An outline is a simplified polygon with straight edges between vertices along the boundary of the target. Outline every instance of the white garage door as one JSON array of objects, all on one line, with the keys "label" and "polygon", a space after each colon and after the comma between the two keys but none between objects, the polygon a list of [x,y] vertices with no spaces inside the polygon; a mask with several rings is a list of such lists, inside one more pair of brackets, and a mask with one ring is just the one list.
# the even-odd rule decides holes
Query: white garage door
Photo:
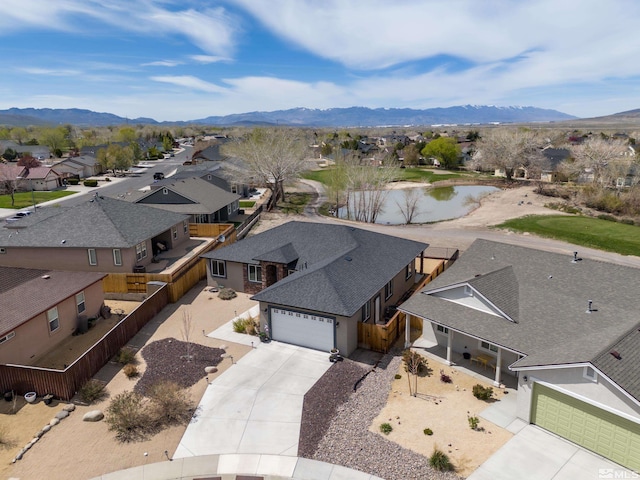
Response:
[{"label": "white garage door", "polygon": [[271,308],[271,337],[275,340],[319,350],[328,351],[334,347],[334,319],[326,317],[287,310],[275,308]]}]

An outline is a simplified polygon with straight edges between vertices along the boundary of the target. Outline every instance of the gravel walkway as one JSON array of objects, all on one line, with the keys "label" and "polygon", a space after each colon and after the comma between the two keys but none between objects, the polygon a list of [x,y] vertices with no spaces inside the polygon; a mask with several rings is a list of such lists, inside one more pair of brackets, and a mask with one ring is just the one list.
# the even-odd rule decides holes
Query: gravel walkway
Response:
[{"label": "gravel walkway", "polygon": [[[310,417],[306,419],[315,424],[302,429],[300,443],[305,449],[309,449],[313,433],[320,429],[326,430],[323,437],[317,444],[316,451],[310,458],[339,465],[358,470],[389,480],[426,479],[451,480],[461,478],[453,473],[438,472],[430,467],[427,458],[387,440],[380,435],[369,431],[369,427],[386,403],[393,379],[402,361],[401,356],[390,354],[384,356],[378,367],[359,384],[357,391],[353,392],[352,380],[355,370],[350,368],[336,369],[340,365],[334,365],[313,387],[321,396],[326,394],[331,398],[340,398],[333,417]],[[347,381],[337,381],[336,374],[343,373]],[[346,395],[345,386],[351,390],[351,394]],[[330,422],[327,428],[319,422]],[[305,395],[305,408],[308,402]],[[341,389],[341,394],[335,391]]]}]

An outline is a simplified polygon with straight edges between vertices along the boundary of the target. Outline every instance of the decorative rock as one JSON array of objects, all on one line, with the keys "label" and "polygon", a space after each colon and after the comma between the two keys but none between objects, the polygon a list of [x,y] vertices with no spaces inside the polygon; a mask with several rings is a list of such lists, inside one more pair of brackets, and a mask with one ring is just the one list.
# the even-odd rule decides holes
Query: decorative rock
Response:
[{"label": "decorative rock", "polygon": [[86,413],[83,417],[83,421],[90,422],[97,422],[103,419],[104,415],[102,411],[98,410],[94,410]]},{"label": "decorative rock", "polygon": [[49,423],[50,426],[55,426],[59,424],[60,420],[57,418],[53,418]]},{"label": "decorative rock", "polygon": [[214,366],[209,366],[205,367],[205,372],[209,374],[210,373],[215,373],[219,370]]},{"label": "decorative rock", "polygon": [[68,404],[63,407],[63,410],[69,412],[73,412],[75,410],[76,406],[73,404]]},{"label": "decorative rock", "polygon": [[42,432],[44,433],[48,432],[51,428],[51,426],[52,425],[48,424],[46,425],[42,428]]},{"label": "decorative rock", "polygon": [[25,445],[22,450],[23,451],[26,453],[26,451],[27,451],[33,446],[31,445],[33,444],[29,443]]},{"label": "decorative rock", "polygon": [[39,438],[43,436],[45,432],[42,430],[41,430],[37,432],[35,436],[38,438]]},{"label": "decorative rock", "polygon": [[64,410],[62,410],[55,415],[55,418],[61,420],[69,416],[69,412]]},{"label": "decorative rock", "polygon": [[38,442],[40,438],[38,437],[34,437],[30,442],[31,445],[33,445]]},{"label": "decorative rock", "polygon": [[21,450],[17,455],[16,454],[15,460],[21,460],[23,457],[24,453],[25,452]]}]

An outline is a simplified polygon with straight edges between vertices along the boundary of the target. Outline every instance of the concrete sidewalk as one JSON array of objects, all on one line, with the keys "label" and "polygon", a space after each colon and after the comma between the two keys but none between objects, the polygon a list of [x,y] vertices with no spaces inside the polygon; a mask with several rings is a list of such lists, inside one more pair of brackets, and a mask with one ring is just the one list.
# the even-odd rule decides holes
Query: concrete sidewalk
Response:
[{"label": "concrete sidewalk", "polygon": [[203,455],[240,453],[285,455],[292,457],[297,456],[304,395],[331,366],[326,353],[277,342],[265,343],[258,342],[254,349],[211,382],[201,400],[194,417],[185,432],[172,458],[179,458]]},{"label": "concrete sidewalk", "polygon": [[141,466],[115,472],[96,477],[92,480],[132,480],[136,479],[155,480],[190,480],[196,478],[209,478],[213,475],[223,476],[225,480],[234,480],[238,474],[257,476],[264,479],[319,480],[383,480],[372,475],[340,466],[303,458],[293,457],[282,457],[271,455],[234,455],[213,455],[178,459]]}]

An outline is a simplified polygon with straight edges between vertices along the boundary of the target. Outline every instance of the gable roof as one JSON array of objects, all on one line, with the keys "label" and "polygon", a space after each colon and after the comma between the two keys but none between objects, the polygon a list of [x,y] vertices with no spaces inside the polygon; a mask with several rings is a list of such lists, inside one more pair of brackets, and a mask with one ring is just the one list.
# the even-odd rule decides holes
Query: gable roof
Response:
[{"label": "gable roof", "polygon": [[[569,252],[565,255],[478,239],[470,247],[454,264],[419,293],[400,306],[400,310],[419,316],[519,353],[525,356],[511,366],[515,369],[529,367],[583,363],[598,364],[605,375],[615,374],[614,367],[620,365],[602,356],[603,351],[609,351],[622,336],[639,327],[637,286],[640,282],[640,269],[587,259],[572,262],[573,255]],[[503,305],[503,310],[514,312],[517,307],[518,322],[470,308],[430,294],[434,291],[465,282],[475,283],[487,298],[496,305]],[[632,374],[637,382],[640,375],[640,368],[635,368]],[[589,300],[593,300],[593,312],[587,313]],[[506,275],[505,267],[510,267],[512,274]]]},{"label": "gable roof", "polygon": [[40,209],[20,222],[21,229],[0,228],[0,246],[39,247],[55,247],[68,248],[72,247],[91,248],[130,248],[169,229],[173,226],[189,218],[186,216],[169,212],[152,207],[96,195],[92,199],[74,207],[66,208],[62,207]]},{"label": "gable roof", "polygon": [[290,222],[203,255],[203,257],[247,264],[257,264],[262,261],[290,264],[295,261],[297,271],[258,293],[252,299],[276,304],[346,316],[352,316],[370,299],[425,249],[427,244],[347,226],[304,222]]},{"label": "gable roof", "polygon": [[[0,336],[5,335],[22,324],[56,305],[65,299],[81,291],[105,277],[104,273],[69,271],[58,271],[5,267],[0,266],[0,319]],[[46,276],[50,278],[42,278]]]},{"label": "gable roof", "polygon": [[[126,198],[129,202],[142,203],[173,212],[188,214],[209,214],[220,210],[240,199],[239,195],[229,192],[198,177],[193,176],[188,178],[177,179],[169,178],[157,182],[150,191],[135,192]],[[165,187],[179,196],[181,203],[163,203],[164,198],[158,198],[157,195],[163,195],[158,191]]]}]

